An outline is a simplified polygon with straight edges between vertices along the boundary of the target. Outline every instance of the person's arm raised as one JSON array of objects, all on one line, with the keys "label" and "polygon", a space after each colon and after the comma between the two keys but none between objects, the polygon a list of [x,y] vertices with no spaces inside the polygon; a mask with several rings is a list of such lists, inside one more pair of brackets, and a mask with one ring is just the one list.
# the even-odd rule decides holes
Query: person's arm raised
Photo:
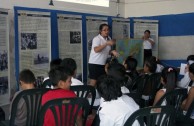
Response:
[{"label": "person's arm raised", "polygon": [[102,51],[105,47],[109,45],[110,46],[114,45],[114,43],[111,39],[109,42],[108,40],[105,44],[94,47],[94,51],[97,53]]}]

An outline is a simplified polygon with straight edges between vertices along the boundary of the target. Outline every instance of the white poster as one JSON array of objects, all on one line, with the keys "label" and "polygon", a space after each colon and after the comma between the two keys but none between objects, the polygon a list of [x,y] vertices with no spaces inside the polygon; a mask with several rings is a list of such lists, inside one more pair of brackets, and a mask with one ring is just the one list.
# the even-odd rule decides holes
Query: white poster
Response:
[{"label": "white poster", "polygon": [[112,38],[117,40],[121,39],[125,39],[130,38],[130,19],[115,18],[113,18],[112,21]]},{"label": "white poster", "polygon": [[76,61],[77,67],[77,76],[82,76],[83,67],[82,44],[82,19],[81,15],[73,15],[61,14],[57,14],[58,28],[59,47],[59,56],[61,59],[66,58],[72,58]]},{"label": "white poster", "polygon": [[51,27],[50,20],[50,13],[48,12],[41,12],[31,11],[19,10],[18,13],[18,32],[19,52],[19,70],[28,69],[32,70],[32,71],[39,80],[40,76],[42,78],[48,76],[49,67],[49,63],[51,58],[51,32],[50,25]]},{"label": "white poster", "polygon": [[159,47],[158,38],[158,20],[143,20],[135,19],[134,22],[134,38],[142,38],[143,34],[144,36],[144,31],[146,30],[150,30],[151,34],[151,39],[152,37],[155,43],[152,49],[153,55],[154,56],[158,57],[158,45]]},{"label": "white poster", "polygon": [[10,78],[9,59],[9,25],[8,10],[2,9],[0,9],[0,100],[0,106],[3,105],[9,104],[10,90]]}]

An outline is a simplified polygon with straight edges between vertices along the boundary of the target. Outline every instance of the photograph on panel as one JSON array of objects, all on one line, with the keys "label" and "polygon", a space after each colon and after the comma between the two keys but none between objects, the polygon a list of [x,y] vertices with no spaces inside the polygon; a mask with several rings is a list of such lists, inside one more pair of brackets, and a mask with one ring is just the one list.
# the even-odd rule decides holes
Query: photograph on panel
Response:
[{"label": "photograph on panel", "polygon": [[7,93],[8,91],[8,77],[6,76],[4,77],[0,77],[0,95],[3,95]]},{"label": "photograph on panel", "polygon": [[38,51],[40,52],[35,52],[33,53],[33,57],[34,61],[33,59],[34,63],[35,67],[37,65],[42,65],[47,64],[45,65],[49,64],[49,55],[47,51],[43,52],[45,51]]},{"label": "photograph on panel", "polygon": [[81,43],[81,32],[79,31],[70,31],[70,44],[76,44]]},{"label": "photograph on panel", "polygon": [[3,50],[1,51],[0,52],[0,71],[7,71],[8,69],[8,58],[7,51]]},{"label": "photograph on panel", "polygon": [[32,49],[37,49],[37,34],[35,33],[21,33],[21,50]]}]

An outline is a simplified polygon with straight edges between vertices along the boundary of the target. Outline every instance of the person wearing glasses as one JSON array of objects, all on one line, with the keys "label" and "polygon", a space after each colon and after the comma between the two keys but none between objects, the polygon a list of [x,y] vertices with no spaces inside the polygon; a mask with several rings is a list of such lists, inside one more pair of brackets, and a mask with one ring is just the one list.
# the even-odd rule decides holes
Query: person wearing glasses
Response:
[{"label": "person wearing glasses", "polygon": [[101,24],[99,27],[99,34],[95,37],[94,37],[92,41],[92,45],[91,52],[89,58],[89,76],[90,80],[89,85],[94,86],[95,88],[96,84],[96,80],[97,80],[99,76],[106,74],[105,71],[105,64],[108,57],[110,57],[110,55],[112,55],[116,57],[118,56],[118,52],[115,50],[111,50],[111,46],[115,45],[115,40],[112,40],[109,35],[109,26],[106,24]]}]

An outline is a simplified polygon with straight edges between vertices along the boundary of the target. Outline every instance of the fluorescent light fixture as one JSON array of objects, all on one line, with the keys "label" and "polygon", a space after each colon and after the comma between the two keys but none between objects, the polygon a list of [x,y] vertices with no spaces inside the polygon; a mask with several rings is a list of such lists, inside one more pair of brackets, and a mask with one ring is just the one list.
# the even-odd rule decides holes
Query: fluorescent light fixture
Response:
[{"label": "fluorescent light fixture", "polygon": [[98,6],[109,7],[109,0],[54,0],[57,1],[67,2],[74,3],[82,4],[91,5]]}]

